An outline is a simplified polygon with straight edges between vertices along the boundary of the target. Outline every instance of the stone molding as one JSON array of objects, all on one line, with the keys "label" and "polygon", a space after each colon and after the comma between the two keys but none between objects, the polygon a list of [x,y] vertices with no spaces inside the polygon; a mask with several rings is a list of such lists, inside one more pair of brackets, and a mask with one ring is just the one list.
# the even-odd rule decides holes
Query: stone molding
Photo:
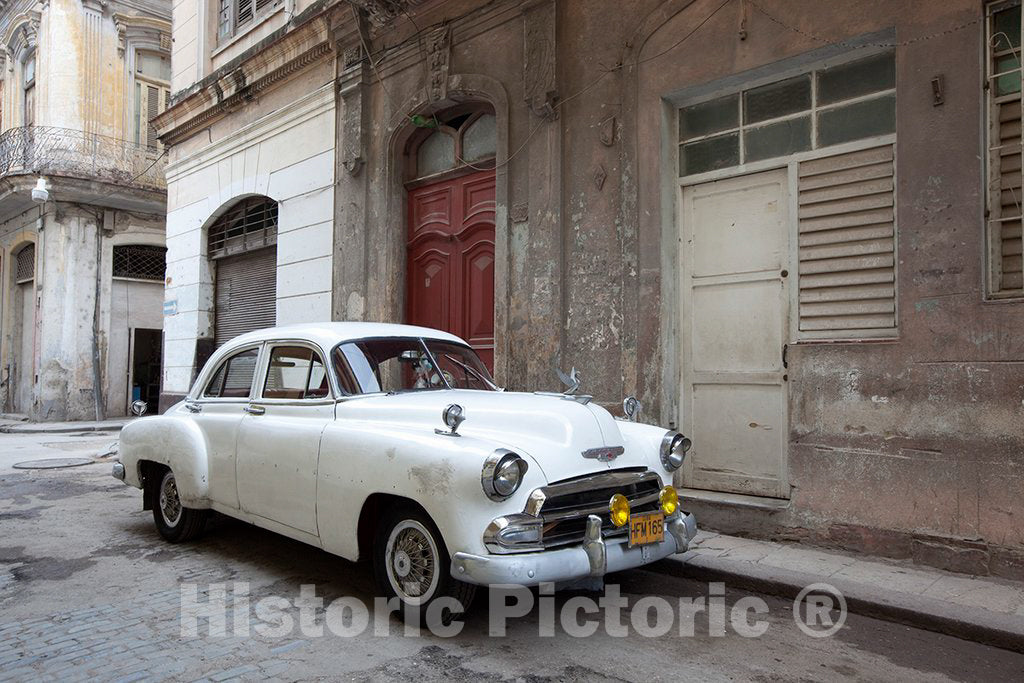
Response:
[{"label": "stone molding", "polygon": [[178,98],[167,110],[153,120],[163,144],[174,144],[240,107],[257,95],[323,58],[333,51],[329,21],[325,12],[296,27],[236,64],[230,64],[195,86],[195,90]]},{"label": "stone molding", "polygon": [[523,73],[524,98],[534,114],[548,120],[557,119],[557,112],[554,107],[557,101],[556,82],[556,11],[554,2],[547,0],[541,2],[529,3],[523,7],[524,24],[524,50]]}]

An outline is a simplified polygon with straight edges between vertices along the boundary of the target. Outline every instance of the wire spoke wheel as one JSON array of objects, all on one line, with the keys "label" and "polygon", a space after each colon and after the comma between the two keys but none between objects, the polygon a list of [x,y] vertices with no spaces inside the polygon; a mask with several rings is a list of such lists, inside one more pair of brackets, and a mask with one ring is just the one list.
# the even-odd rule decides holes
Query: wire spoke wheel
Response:
[{"label": "wire spoke wheel", "polygon": [[168,472],[164,477],[161,483],[159,494],[159,507],[164,521],[168,527],[173,527],[177,525],[181,517],[182,507],[179,497],[175,479],[173,473]]},{"label": "wire spoke wheel", "polygon": [[423,524],[415,520],[407,519],[396,524],[389,536],[385,553],[385,563],[388,581],[403,602],[416,605],[426,604],[436,592],[440,575],[438,568],[439,553],[437,545],[432,535]]}]

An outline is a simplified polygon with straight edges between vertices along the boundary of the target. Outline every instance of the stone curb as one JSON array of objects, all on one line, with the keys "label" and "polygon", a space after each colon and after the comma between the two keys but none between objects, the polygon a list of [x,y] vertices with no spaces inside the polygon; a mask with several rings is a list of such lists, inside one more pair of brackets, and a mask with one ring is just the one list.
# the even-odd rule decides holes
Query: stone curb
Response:
[{"label": "stone curb", "polygon": [[55,434],[89,432],[102,432],[119,431],[125,426],[122,424],[98,425],[94,424],[74,427],[69,426],[65,427],[48,427],[36,424],[16,424],[14,425],[0,425],[0,433],[13,434]]},{"label": "stone curb", "polygon": [[846,599],[849,612],[865,616],[906,625],[1017,652],[1024,653],[1024,620],[1018,616],[993,612],[982,608],[959,605],[931,598],[889,590],[872,585],[817,575],[697,554],[685,559],[673,557],[648,566],[650,570],[703,582],[723,582],[730,586],[792,599],[805,587],[814,583],[828,583],[840,591]]}]

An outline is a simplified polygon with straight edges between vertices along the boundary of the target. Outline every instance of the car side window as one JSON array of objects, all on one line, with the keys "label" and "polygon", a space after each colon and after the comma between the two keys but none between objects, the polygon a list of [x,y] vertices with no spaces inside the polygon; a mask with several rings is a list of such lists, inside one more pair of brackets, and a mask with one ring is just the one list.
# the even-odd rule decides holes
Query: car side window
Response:
[{"label": "car side window", "polygon": [[250,391],[258,357],[258,349],[248,349],[232,356],[222,362],[203,392],[202,396],[209,398],[249,398]]},{"label": "car side window", "polygon": [[326,398],[330,393],[326,368],[318,353],[306,347],[294,346],[276,346],[272,350],[262,393],[262,397],[268,399],[285,399],[296,400]]}]

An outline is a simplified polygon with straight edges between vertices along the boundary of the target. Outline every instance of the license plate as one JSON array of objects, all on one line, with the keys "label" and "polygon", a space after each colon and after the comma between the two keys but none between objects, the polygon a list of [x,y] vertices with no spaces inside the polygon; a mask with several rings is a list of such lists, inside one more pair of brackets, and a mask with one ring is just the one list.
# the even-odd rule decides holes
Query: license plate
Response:
[{"label": "license plate", "polygon": [[664,515],[660,512],[649,512],[651,513],[634,514],[630,516],[629,527],[629,546],[642,545],[662,542],[664,538]]}]

